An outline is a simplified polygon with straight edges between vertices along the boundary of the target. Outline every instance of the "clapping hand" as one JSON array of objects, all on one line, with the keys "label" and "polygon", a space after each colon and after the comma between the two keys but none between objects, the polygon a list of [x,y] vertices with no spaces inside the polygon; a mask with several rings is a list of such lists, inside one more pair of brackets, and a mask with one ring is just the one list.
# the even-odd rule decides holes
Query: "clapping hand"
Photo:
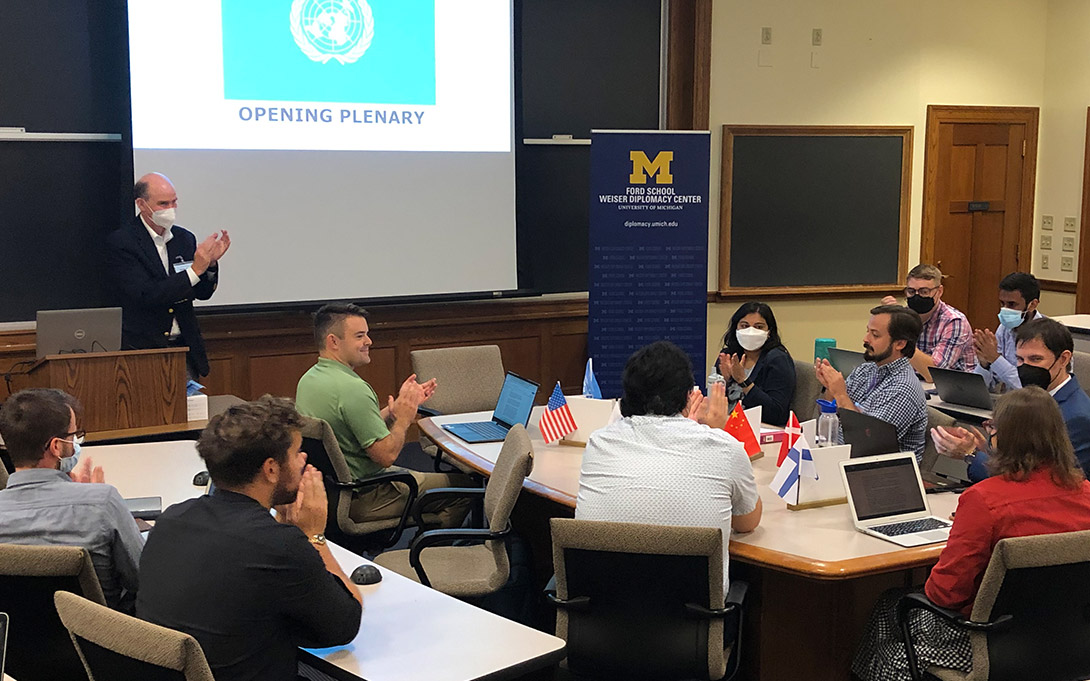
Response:
[{"label": "clapping hand", "polygon": [[989,445],[989,439],[982,432],[975,428],[951,427],[937,426],[931,429],[932,439],[938,452],[952,458],[961,459],[978,451],[986,450]]},{"label": "clapping hand", "polygon": [[982,329],[973,331],[973,342],[975,354],[980,361],[989,364],[993,363],[998,359],[999,355],[997,339],[994,333],[989,329]]},{"label": "clapping hand", "polygon": [[737,383],[742,383],[746,379],[742,356],[738,355],[733,356],[726,353],[719,353],[719,362],[721,375],[728,376]]},{"label": "clapping hand", "polygon": [[69,474],[69,476],[74,482],[85,483],[89,482],[96,483],[104,483],[105,480],[103,468],[94,466],[92,458],[88,455],[83,455]]}]

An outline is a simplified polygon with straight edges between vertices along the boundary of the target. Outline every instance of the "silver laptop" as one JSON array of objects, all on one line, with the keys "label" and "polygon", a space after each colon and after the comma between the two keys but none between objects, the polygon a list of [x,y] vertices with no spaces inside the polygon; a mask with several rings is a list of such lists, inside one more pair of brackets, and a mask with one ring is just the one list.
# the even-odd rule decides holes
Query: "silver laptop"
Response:
[{"label": "silver laptop", "polygon": [[984,377],[976,373],[931,367],[930,373],[941,401],[951,404],[966,406],[989,411],[993,409],[996,396],[989,392]]},{"label": "silver laptop", "polygon": [[122,309],[118,307],[62,310],[46,310],[38,311],[36,328],[37,348],[36,355],[39,359],[49,355],[70,353],[107,352],[119,351],[121,344]]},{"label": "silver laptop", "polygon": [[828,348],[827,351],[829,361],[835,369],[845,377],[851,374],[854,369],[864,363],[864,353],[856,351],[839,348]]},{"label": "silver laptop", "polygon": [[931,515],[926,499],[924,488],[914,453],[907,452],[863,458],[852,458],[840,462],[842,476],[855,528],[861,532],[878,537],[905,547],[910,547],[946,541],[949,535],[950,521]]}]

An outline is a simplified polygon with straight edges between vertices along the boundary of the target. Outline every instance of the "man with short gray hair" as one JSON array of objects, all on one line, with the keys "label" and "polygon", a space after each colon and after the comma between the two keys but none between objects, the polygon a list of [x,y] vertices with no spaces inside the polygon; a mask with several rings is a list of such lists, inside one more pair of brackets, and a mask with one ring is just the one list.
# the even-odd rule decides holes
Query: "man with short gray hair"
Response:
[{"label": "man with short gray hair", "polygon": [[[930,367],[935,366],[940,368],[971,372],[975,370],[976,362],[972,330],[965,314],[941,300],[944,289],[942,282],[943,275],[939,268],[929,264],[919,264],[909,271],[905,285],[906,306],[919,314],[923,324],[916,346],[916,352],[910,360],[913,369],[927,381],[931,381]],[[883,305],[898,305],[897,300],[891,295],[882,300]]]}]

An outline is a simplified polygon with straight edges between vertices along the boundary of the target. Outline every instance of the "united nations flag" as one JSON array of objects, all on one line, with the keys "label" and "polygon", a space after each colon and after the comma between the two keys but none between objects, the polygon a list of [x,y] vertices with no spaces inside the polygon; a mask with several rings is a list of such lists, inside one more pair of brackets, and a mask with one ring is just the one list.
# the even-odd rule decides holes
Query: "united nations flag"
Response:
[{"label": "united nations flag", "polygon": [[435,105],[435,0],[221,0],[223,31],[224,89],[225,99],[385,104]]}]

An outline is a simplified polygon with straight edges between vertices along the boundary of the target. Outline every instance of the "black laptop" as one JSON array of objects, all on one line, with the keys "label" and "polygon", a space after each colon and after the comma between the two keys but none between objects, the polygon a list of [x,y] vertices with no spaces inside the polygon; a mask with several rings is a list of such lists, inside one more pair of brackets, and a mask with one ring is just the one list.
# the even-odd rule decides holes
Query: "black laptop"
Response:
[{"label": "black laptop", "polygon": [[942,401],[950,404],[967,406],[985,410],[993,410],[996,396],[989,392],[984,377],[976,373],[931,367],[930,372],[937,391]]},{"label": "black laptop", "polygon": [[855,411],[844,409],[839,409],[838,414],[843,433],[844,443],[852,446],[850,458],[857,458],[877,455],[898,453],[902,451],[898,440],[896,427],[892,424],[872,416]]},{"label": "black laptop", "polygon": [[443,425],[442,428],[468,443],[500,442],[504,440],[509,429],[516,423],[526,426],[530,415],[539,386],[536,382],[523,378],[512,372],[507,372],[491,421],[451,424]]},{"label": "black laptop", "polygon": [[864,362],[864,353],[856,351],[839,348],[828,348],[827,351],[829,361],[835,369],[845,377],[849,376],[854,370]]}]

